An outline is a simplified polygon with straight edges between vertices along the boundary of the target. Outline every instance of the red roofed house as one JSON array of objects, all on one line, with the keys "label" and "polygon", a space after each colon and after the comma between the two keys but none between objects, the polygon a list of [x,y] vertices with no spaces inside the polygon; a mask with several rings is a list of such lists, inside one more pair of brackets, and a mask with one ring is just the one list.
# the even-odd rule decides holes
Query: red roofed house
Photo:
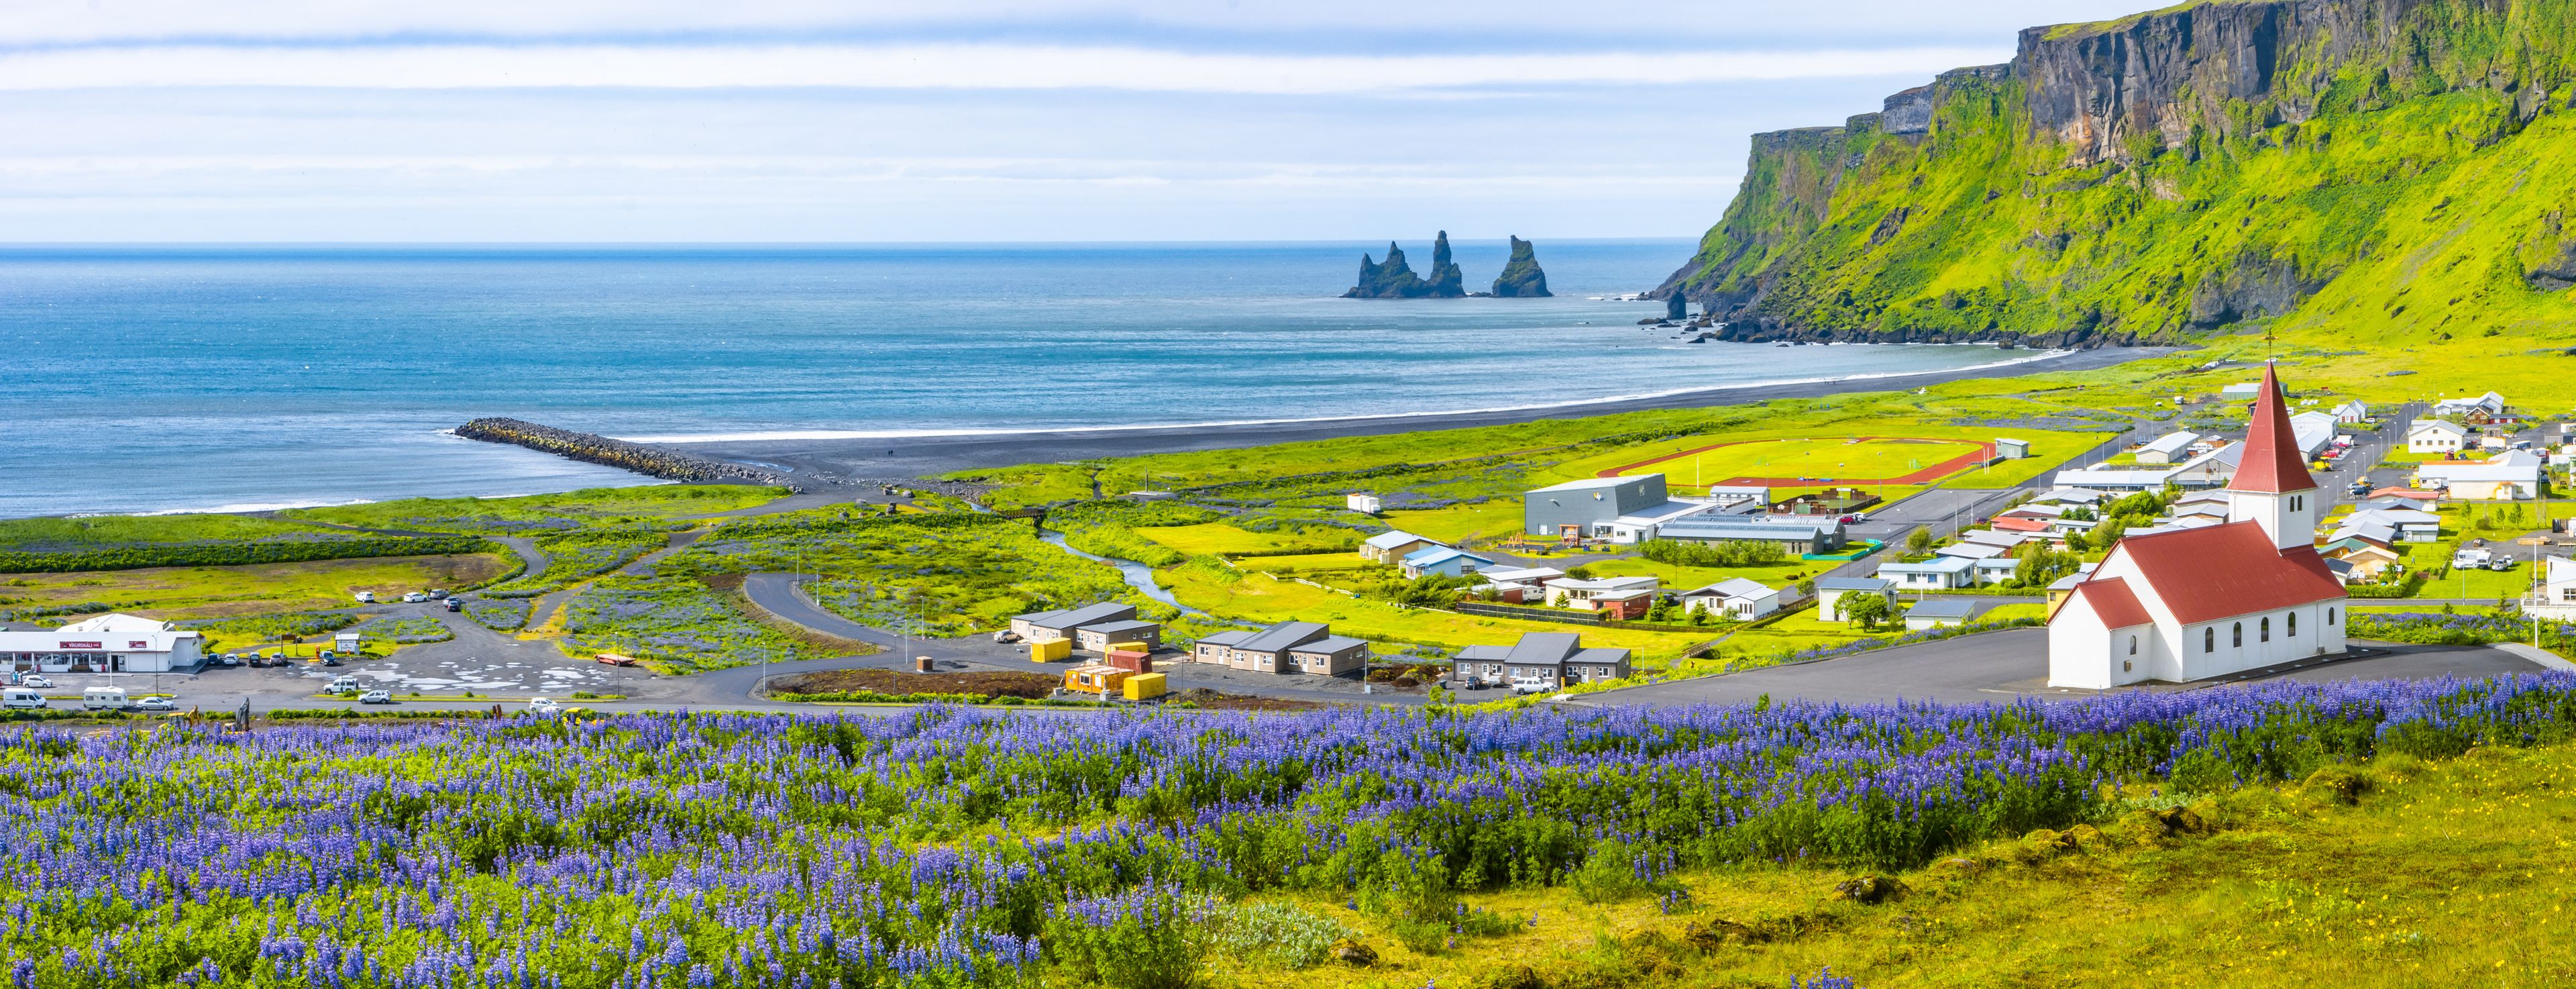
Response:
[{"label": "red roofed house", "polygon": [[2099,689],[2151,680],[2177,682],[2200,680],[2301,659],[2344,652],[2345,590],[2314,547],[2317,485],[2302,462],[2278,381],[2268,366],[2238,468],[2227,490],[2228,520],[2225,524],[2126,537],[2071,592],[2049,620],[2051,686]]}]

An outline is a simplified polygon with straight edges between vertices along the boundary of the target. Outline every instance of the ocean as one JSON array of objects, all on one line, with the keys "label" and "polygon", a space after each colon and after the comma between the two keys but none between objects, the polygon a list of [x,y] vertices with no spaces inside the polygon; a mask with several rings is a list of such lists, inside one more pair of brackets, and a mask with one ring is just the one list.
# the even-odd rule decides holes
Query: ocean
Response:
[{"label": "ocean", "polygon": [[[1691,253],[1690,240],[1542,241],[1536,247],[1556,299],[1341,300],[1369,243],[782,246],[194,246],[0,247],[0,517],[77,513],[255,509],[420,496],[493,496],[645,482],[633,475],[443,433],[469,418],[498,415],[631,439],[910,435],[1318,418],[1537,406],[1746,383],[1908,373],[1992,363],[2008,356],[1983,346],[1884,345],[1786,348],[1685,343],[1635,323],[1663,305],[1608,298],[1651,288]],[[1508,255],[1504,242],[1455,242],[1470,289],[1488,285]],[[1429,242],[1404,244],[1416,271],[1429,269]]]}]

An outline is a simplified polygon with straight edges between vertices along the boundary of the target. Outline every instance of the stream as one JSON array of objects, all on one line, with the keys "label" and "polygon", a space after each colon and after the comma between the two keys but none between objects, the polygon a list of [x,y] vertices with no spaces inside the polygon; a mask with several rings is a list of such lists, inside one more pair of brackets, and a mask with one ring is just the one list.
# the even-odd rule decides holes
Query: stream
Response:
[{"label": "stream", "polygon": [[1120,571],[1125,582],[1152,599],[1178,608],[1185,613],[1205,616],[1205,612],[1183,605],[1157,582],[1150,567],[1135,561],[1092,554],[1069,546],[1063,534],[1052,530],[1040,530],[1039,536],[1041,540],[1082,558],[1111,565]]}]

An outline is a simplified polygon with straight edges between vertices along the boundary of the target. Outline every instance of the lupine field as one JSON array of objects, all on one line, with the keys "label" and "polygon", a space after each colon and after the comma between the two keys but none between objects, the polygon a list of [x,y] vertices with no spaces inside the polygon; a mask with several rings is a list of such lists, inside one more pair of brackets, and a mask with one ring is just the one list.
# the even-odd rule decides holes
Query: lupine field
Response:
[{"label": "lupine field", "polygon": [[[643,715],[583,724],[531,719],[222,730],[176,723],[126,730],[19,729],[0,738],[0,805],[11,819],[0,905],[0,962],[13,986],[260,985],[500,987],[1182,985],[1250,893],[1292,891],[1466,942],[1522,923],[1461,906],[1459,892],[1660,877],[1699,866],[1775,858],[1901,869],[1963,844],[2120,814],[2101,783],[2153,779],[2186,791],[2281,780],[2385,750],[2440,758],[2475,745],[2564,741],[2576,726],[2576,673],[2477,682],[2278,684],[2039,705],[1757,706],[1458,714],[1377,712],[1036,714],[933,708],[883,718]],[[1276,944],[1336,935],[1339,923],[1291,911]]]}]

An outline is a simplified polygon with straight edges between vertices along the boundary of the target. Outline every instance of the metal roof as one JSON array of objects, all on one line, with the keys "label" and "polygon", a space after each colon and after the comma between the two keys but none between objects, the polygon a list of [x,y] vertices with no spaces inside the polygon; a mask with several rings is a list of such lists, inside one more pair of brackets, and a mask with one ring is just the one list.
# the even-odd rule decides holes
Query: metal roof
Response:
[{"label": "metal roof", "polygon": [[1233,646],[1247,651],[1277,653],[1303,643],[1330,636],[1329,626],[1324,623],[1292,621],[1279,623],[1261,631]]}]

